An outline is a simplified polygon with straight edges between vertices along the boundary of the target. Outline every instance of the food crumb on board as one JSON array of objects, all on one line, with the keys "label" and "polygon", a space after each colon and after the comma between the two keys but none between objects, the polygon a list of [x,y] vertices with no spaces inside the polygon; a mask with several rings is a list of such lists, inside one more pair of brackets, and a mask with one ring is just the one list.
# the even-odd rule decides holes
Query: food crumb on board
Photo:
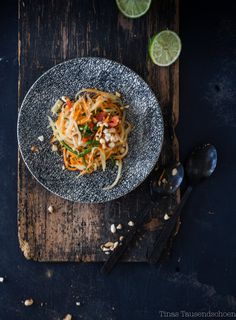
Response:
[{"label": "food crumb on board", "polygon": [[109,241],[109,242],[106,243],[101,245],[100,247],[103,252],[107,255],[111,253],[110,252],[115,250],[115,249],[119,244],[119,242],[118,241],[114,242],[115,243]]},{"label": "food crumb on board", "polygon": [[116,243],[115,241],[112,249],[111,248],[112,251],[118,246],[119,242],[117,240]]},{"label": "food crumb on board", "polygon": [[119,239],[119,241],[123,241],[124,237],[125,236],[120,236]]},{"label": "food crumb on board", "polygon": [[166,178],[164,178],[160,181],[164,184],[167,184],[168,180],[167,182]]},{"label": "food crumb on board", "polygon": [[133,221],[129,221],[128,223],[128,227],[129,226],[133,227],[134,226],[134,222]]},{"label": "food crumb on board", "polygon": [[78,302],[76,302],[76,306],[81,306],[81,304],[78,300]]},{"label": "food crumb on board", "polygon": [[177,174],[177,170],[178,169],[174,168],[172,170],[172,176],[175,176]]},{"label": "food crumb on board", "polygon": [[103,245],[100,246],[100,247],[103,252],[107,252],[111,250]]},{"label": "food crumb on board", "polygon": [[32,298],[28,298],[30,299],[26,299],[24,302],[25,307],[26,306],[30,306],[33,305],[34,302]]},{"label": "food crumb on board", "polygon": [[63,319],[64,320],[72,320],[72,315],[71,314],[67,314]]},{"label": "food crumb on board", "polygon": [[0,277],[0,283],[3,283],[5,279],[4,277]]},{"label": "food crumb on board", "polygon": [[51,213],[53,213],[54,209],[51,205],[48,207],[48,211]]},{"label": "food crumb on board", "polygon": [[54,274],[53,270],[49,269],[47,269],[45,274],[47,278],[51,279],[53,276],[53,272]]},{"label": "food crumb on board", "polygon": [[109,242],[111,241],[107,242],[106,243],[101,245],[100,247],[102,251],[106,252],[110,250],[111,247],[113,247],[113,242]]},{"label": "food crumb on board", "polygon": [[121,230],[122,229],[122,225],[120,224],[119,223],[116,227],[117,230]]},{"label": "food crumb on board", "polygon": [[111,232],[114,233],[116,232],[116,228],[114,224],[112,224],[110,228]]},{"label": "food crumb on board", "polygon": [[169,220],[170,218],[170,216],[166,213],[164,216],[164,220]]}]

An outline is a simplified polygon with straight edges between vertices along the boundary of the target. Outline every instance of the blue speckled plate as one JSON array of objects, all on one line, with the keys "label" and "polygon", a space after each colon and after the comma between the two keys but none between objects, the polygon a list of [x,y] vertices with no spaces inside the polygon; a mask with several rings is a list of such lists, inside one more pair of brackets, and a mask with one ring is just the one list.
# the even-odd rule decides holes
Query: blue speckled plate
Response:
[{"label": "blue speckled plate", "polygon": [[[160,153],[163,139],[163,123],[161,111],[156,97],[147,84],[138,75],[128,68],[118,63],[102,58],[77,58],[57,65],[46,72],[33,84],[22,103],[18,119],[18,141],[22,156],[28,168],[32,174],[45,188],[59,196],[69,200],[90,203],[96,203],[109,201],[122,196],[136,188],[149,174],[157,161]],[[95,87],[104,91],[113,92],[117,91],[121,93],[123,100],[131,106],[127,111],[127,119],[133,124],[134,128],[128,138],[129,152],[123,163],[122,178],[114,189],[108,191],[102,190],[103,186],[109,185],[115,180],[117,168],[109,168],[104,172],[100,171],[78,178],[78,173],[62,170],[63,158],[55,152],[51,152],[50,139],[52,132],[48,125],[48,116],[53,105],[57,99],[63,95],[74,97],[77,91],[87,87]],[[39,147],[39,152],[34,153],[30,150],[33,145]],[[44,135],[44,141],[37,140],[40,135]]]}]

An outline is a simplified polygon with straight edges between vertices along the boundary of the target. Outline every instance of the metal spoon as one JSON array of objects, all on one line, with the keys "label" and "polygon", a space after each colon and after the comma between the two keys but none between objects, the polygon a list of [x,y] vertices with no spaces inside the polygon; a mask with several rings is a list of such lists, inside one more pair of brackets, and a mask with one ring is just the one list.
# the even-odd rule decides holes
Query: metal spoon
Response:
[{"label": "metal spoon", "polygon": [[149,262],[153,264],[157,263],[165,247],[167,242],[171,235],[181,213],[183,207],[190,195],[192,191],[194,186],[210,176],[214,171],[216,167],[217,161],[217,153],[216,148],[212,145],[208,144],[204,144],[193,149],[193,150],[187,160],[186,165],[186,171],[188,179],[189,185],[186,190],[180,202],[171,218],[169,219],[155,241],[152,251],[148,258]]}]

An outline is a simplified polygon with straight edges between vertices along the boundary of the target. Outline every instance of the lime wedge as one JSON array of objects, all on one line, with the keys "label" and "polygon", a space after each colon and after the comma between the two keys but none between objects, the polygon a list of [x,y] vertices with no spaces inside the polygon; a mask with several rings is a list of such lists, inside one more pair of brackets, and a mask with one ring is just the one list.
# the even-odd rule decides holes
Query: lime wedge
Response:
[{"label": "lime wedge", "polygon": [[181,51],[181,41],[179,37],[175,32],[167,30],[165,30],[155,35],[150,39],[149,48],[149,54],[153,63],[154,63],[159,66],[168,66],[175,62],[179,56]]},{"label": "lime wedge", "polygon": [[126,17],[131,18],[137,18],[145,14],[148,10],[150,6],[152,0],[116,0],[117,5],[119,9]]}]

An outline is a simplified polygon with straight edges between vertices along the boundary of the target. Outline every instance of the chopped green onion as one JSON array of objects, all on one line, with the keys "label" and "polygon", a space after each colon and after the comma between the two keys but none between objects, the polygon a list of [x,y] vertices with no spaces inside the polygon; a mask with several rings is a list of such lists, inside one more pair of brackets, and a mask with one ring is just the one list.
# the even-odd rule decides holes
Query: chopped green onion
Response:
[{"label": "chopped green onion", "polygon": [[95,146],[99,146],[100,144],[98,141],[94,140],[90,140],[85,143],[88,145]]},{"label": "chopped green onion", "polygon": [[84,131],[86,131],[90,128],[89,127],[87,123],[84,127]]},{"label": "chopped green onion", "polygon": [[85,149],[83,152],[79,153],[78,152],[74,150],[63,141],[61,141],[61,144],[69,151],[74,154],[79,158],[83,157],[87,154],[92,151],[92,148]]},{"label": "chopped green onion", "polygon": [[83,131],[82,135],[83,137],[87,137],[91,135],[92,133],[93,135],[93,133],[89,127],[87,123],[83,128]]},{"label": "chopped green onion", "polygon": [[88,131],[86,132],[83,134],[82,133],[82,137],[88,137],[92,135],[93,134],[90,130],[90,132]]},{"label": "chopped green onion", "polygon": [[93,131],[97,131],[99,127],[96,125],[98,124],[96,124],[93,129]]},{"label": "chopped green onion", "polygon": [[82,152],[79,154],[78,153],[78,157],[82,157],[91,152],[92,150],[92,148],[87,148],[89,149],[86,149]]}]

